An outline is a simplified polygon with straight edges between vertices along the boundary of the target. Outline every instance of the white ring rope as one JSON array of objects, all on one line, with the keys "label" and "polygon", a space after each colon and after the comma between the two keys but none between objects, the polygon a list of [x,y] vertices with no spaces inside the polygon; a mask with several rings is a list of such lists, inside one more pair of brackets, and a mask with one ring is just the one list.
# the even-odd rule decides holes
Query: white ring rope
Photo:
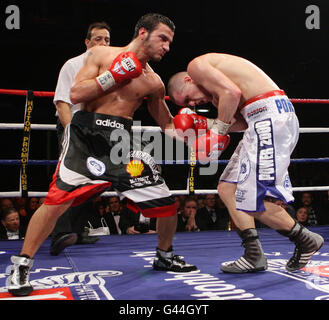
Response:
[{"label": "white ring rope", "polygon": [[[315,191],[329,191],[329,186],[315,186],[313,187],[294,187],[292,188],[293,192]],[[0,198],[2,198],[7,197],[5,198],[14,197],[21,197],[21,192],[17,191],[13,191],[9,192],[0,192]],[[213,194],[217,194],[217,189],[198,189],[200,190],[195,190],[195,195]],[[47,192],[28,191],[28,197],[46,197],[47,193]],[[178,195],[189,195],[189,190],[170,190],[173,196]],[[120,195],[114,191],[112,191],[110,192],[105,192],[100,195],[101,196],[108,197],[112,196],[116,196]]]}]

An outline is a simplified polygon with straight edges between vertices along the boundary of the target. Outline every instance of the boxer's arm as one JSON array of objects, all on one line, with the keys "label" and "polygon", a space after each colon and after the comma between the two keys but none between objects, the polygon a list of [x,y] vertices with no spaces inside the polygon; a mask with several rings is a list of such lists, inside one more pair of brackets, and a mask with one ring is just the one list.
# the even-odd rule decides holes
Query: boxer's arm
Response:
[{"label": "boxer's arm", "polygon": [[228,133],[233,132],[237,132],[246,130],[248,127],[248,125],[244,119],[239,111],[237,111],[234,116],[231,122],[231,124],[229,128]]},{"label": "boxer's arm", "polygon": [[147,97],[148,109],[150,114],[158,124],[161,128],[163,132],[166,130],[174,130],[173,116],[172,116],[168,107],[165,101],[165,87],[163,83],[159,77],[159,83],[155,91]]},{"label": "boxer's arm", "polygon": [[185,141],[183,137],[177,133],[173,120],[173,116],[172,116],[168,107],[165,100],[165,88],[162,82],[162,86],[153,94],[148,96],[148,109],[151,115],[161,128],[162,132],[174,139],[180,140],[181,141]]},{"label": "boxer's arm", "polygon": [[218,96],[218,101],[216,106],[218,110],[218,119],[227,124],[231,121],[237,109],[241,95],[241,91],[238,86],[234,83],[223,73],[211,64],[206,56],[201,56],[191,61],[188,66],[187,72],[196,83],[206,89],[212,96],[214,102]]},{"label": "boxer's arm", "polygon": [[73,105],[74,104],[87,102],[96,98],[103,94],[97,83],[94,79],[99,75],[99,71],[101,66],[101,59],[102,55],[98,47],[94,47],[89,50],[87,54],[82,67],[77,74],[71,88],[70,95],[70,99]]}]

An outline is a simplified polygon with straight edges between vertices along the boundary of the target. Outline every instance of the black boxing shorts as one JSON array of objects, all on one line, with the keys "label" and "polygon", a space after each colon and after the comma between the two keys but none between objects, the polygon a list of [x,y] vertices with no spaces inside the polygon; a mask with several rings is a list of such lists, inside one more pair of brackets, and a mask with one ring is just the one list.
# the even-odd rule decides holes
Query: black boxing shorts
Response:
[{"label": "black boxing shorts", "polygon": [[72,121],[65,129],[62,144],[62,152],[47,195],[44,204],[49,205],[58,205],[73,200],[72,206],[78,205],[93,197],[97,196],[110,189],[116,190],[121,198],[127,198],[127,207],[132,210],[139,211],[146,217],[163,217],[175,215],[177,211],[176,204],[164,180],[161,176],[158,167],[153,158],[149,153],[143,151],[143,142],[136,143],[131,131],[132,121],[124,118],[82,111],[78,111],[74,115]]}]

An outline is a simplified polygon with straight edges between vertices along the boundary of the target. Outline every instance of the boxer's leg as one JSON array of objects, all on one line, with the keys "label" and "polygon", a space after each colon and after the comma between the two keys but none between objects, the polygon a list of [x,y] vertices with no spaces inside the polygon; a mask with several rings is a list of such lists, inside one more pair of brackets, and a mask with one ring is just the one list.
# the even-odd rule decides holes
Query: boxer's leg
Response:
[{"label": "boxer's leg", "polygon": [[139,188],[122,192],[122,195],[128,198],[127,207],[129,209],[136,212],[141,212],[145,217],[156,218],[157,220],[158,245],[156,251],[156,256],[154,260],[153,267],[155,270],[179,272],[188,272],[197,270],[196,266],[189,264],[182,260],[181,260],[179,256],[174,254],[172,245],[177,226],[177,206],[174,199],[171,195],[169,190],[164,182],[161,184],[156,184],[143,188]]},{"label": "boxer's leg", "polygon": [[322,236],[309,230],[298,223],[281,207],[272,203],[265,202],[266,211],[264,212],[255,214],[255,217],[268,226],[277,231],[282,235],[288,237],[291,241],[295,243],[295,248],[293,256],[289,260],[286,265],[286,271],[297,271],[306,265],[310,260],[314,253],[318,251],[322,247],[324,240]]},{"label": "boxer's leg", "polygon": [[245,249],[244,254],[237,261],[222,264],[221,269],[222,271],[232,273],[240,273],[260,271],[267,269],[267,260],[258,237],[257,231],[255,227],[254,217],[236,209],[235,197],[236,185],[237,184],[220,181],[218,185],[218,192],[220,197],[226,206],[234,223],[237,227],[237,232],[242,240],[242,244]]}]

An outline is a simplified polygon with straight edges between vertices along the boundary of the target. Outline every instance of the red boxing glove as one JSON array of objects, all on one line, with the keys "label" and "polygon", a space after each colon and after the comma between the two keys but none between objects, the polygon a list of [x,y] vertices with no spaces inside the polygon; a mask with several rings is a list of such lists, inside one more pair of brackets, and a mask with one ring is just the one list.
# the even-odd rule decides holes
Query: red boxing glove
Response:
[{"label": "red boxing glove", "polygon": [[193,148],[196,154],[196,159],[200,161],[206,161],[217,160],[221,156],[222,152],[226,149],[230,142],[230,135],[218,135],[210,130],[205,134],[200,136],[194,141]]},{"label": "red boxing glove", "polygon": [[178,129],[182,130],[182,132],[184,132],[188,129],[193,129],[194,127],[194,121],[190,114],[179,114],[175,116],[173,120],[174,122],[175,128]]},{"label": "red boxing glove", "polygon": [[196,134],[198,134],[198,130],[207,130],[207,118],[199,115],[192,111],[191,109],[187,108],[182,108],[179,112],[174,118],[174,124],[176,129],[179,129],[183,131],[183,133],[188,129],[193,129]]},{"label": "red boxing glove", "polygon": [[132,79],[138,77],[142,72],[142,66],[135,53],[131,52],[123,52],[118,55],[113,61],[111,65],[108,70],[103,73],[97,77],[96,76],[96,81],[100,87],[102,91],[106,91],[116,85],[121,83],[126,80]]}]

